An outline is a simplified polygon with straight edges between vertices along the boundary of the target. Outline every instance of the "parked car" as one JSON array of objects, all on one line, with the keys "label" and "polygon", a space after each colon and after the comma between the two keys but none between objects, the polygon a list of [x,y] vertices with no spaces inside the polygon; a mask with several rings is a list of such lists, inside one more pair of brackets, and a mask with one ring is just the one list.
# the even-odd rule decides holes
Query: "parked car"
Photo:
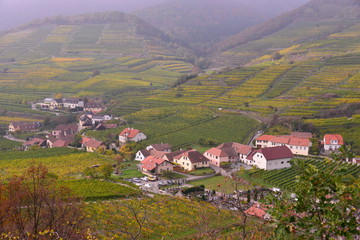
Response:
[{"label": "parked car", "polygon": [[169,180],[165,181],[169,184],[167,185],[172,185],[173,183],[173,181]]},{"label": "parked car", "polygon": [[148,177],[146,176],[145,176],[141,178],[141,180],[146,181],[148,181]]},{"label": "parked car", "polygon": [[151,176],[147,179],[150,181],[156,181],[157,179],[157,177],[155,176]]}]

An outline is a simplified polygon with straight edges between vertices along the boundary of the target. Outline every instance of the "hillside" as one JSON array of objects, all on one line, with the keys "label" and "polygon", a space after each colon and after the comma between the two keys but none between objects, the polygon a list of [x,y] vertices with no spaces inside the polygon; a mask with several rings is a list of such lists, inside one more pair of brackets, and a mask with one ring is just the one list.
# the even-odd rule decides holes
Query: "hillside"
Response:
[{"label": "hillside", "polygon": [[51,96],[56,93],[60,93],[66,96],[101,96],[109,91],[114,98],[115,93],[125,92],[132,88],[147,89],[163,88],[173,84],[180,75],[192,72],[194,56],[190,50],[171,41],[168,36],[159,30],[136,17],[118,12],[101,13],[81,15],[70,17],[55,17],[34,21],[0,36],[0,79],[1,83],[0,92],[0,109],[11,111],[30,112],[28,102]]},{"label": "hillside", "polygon": [[[306,2],[306,0],[300,0],[294,1],[290,4],[286,1],[282,0],[268,1],[259,0],[253,1],[226,0],[222,1],[210,0],[178,0],[165,3],[160,5],[135,12],[134,14],[149,22],[173,36],[182,40],[191,46],[199,52],[206,51],[211,51],[209,43],[213,43],[223,39],[226,37],[240,32],[248,27],[253,26],[294,7]],[[207,43],[206,47],[203,43]],[[275,4],[278,7],[274,8]]]},{"label": "hillside", "polygon": [[258,57],[279,50],[284,49],[297,44],[313,42],[319,40],[324,40],[332,34],[341,32],[359,23],[360,7],[358,1],[348,0],[343,1],[337,0],[331,1],[313,0],[305,5],[259,25],[246,29],[246,30],[223,41],[217,45],[217,49],[218,53],[212,56],[213,66],[219,67],[234,66],[238,66]]}]

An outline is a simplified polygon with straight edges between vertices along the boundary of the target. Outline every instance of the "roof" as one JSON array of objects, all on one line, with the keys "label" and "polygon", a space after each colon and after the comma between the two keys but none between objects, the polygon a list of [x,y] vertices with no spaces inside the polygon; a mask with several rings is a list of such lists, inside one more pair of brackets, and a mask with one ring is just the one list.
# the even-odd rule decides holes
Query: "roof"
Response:
[{"label": "roof", "polygon": [[324,141],[326,145],[331,145],[331,140],[339,141],[338,142],[339,145],[343,145],[344,144],[343,137],[341,135],[337,134],[331,135],[332,134],[328,134],[324,136]]},{"label": "roof", "polygon": [[147,170],[151,171],[153,170],[159,165],[166,161],[167,160],[161,159],[163,158],[158,158],[154,156],[148,156],[142,161],[141,162],[141,167]]},{"label": "roof", "polygon": [[206,162],[211,161],[202,154],[196,150],[190,150],[183,153],[173,158],[180,159],[182,157],[187,157],[190,161],[192,163]]},{"label": "roof", "polygon": [[30,140],[25,142],[25,143],[22,144],[25,146],[39,145],[43,144],[46,140],[38,138],[34,138]]},{"label": "roof", "polygon": [[291,151],[288,147],[284,146],[279,146],[277,147],[272,147],[259,149],[258,151],[262,153],[266,159],[267,160],[274,160],[279,159],[290,158],[294,157],[293,153]]},{"label": "roof", "polygon": [[84,108],[104,108],[104,106],[100,104],[96,103],[86,103],[85,105],[84,103]]},{"label": "roof", "polygon": [[41,128],[39,127],[41,126],[40,122],[29,122],[19,121],[15,121],[17,122],[13,122],[10,124],[14,126],[14,128],[19,128],[21,130],[28,130]]},{"label": "roof", "polygon": [[223,149],[216,148],[212,148],[208,150],[205,152],[219,157],[229,157],[229,156],[227,152],[222,150]]},{"label": "roof", "polygon": [[311,145],[311,141],[309,139],[303,138],[297,138],[293,137],[291,138],[290,139],[290,140],[288,144],[290,145],[297,146],[302,146],[309,147]]},{"label": "roof", "polygon": [[289,136],[275,136],[275,138],[274,136],[272,140],[271,138],[271,142],[276,143],[284,144],[288,144],[290,140],[291,137]]},{"label": "roof", "polygon": [[71,130],[73,132],[77,132],[78,130],[78,126],[76,124],[72,124],[66,125],[67,124],[63,124],[56,126],[54,130],[55,131],[60,131],[65,132],[63,131]]},{"label": "roof", "polygon": [[171,145],[164,143],[166,144],[162,143],[159,143],[161,144],[153,144],[147,147],[148,148],[152,148],[157,151],[164,151],[168,149],[171,149]]},{"label": "roof", "polygon": [[52,145],[52,147],[66,147],[72,142],[69,140],[57,139],[59,140],[54,141]]},{"label": "roof", "polygon": [[85,136],[82,136],[82,140],[81,143],[83,144],[87,142],[88,141],[89,141],[93,139]]},{"label": "roof", "polygon": [[67,98],[63,98],[63,103],[67,103],[78,104],[79,101],[82,101],[78,98],[74,98],[68,97]]},{"label": "roof", "polygon": [[127,138],[132,138],[136,137],[136,135],[140,133],[140,131],[136,129],[131,128],[127,128],[123,130],[120,134],[120,136],[129,137]]},{"label": "roof", "polygon": [[219,149],[223,151],[220,153],[218,151],[210,149],[207,152],[211,150],[212,154],[217,156],[221,156],[219,155],[215,154],[218,153],[223,157],[223,156],[227,156],[231,157],[233,156],[237,156],[238,153],[246,155],[250,152],[251,152],[252,148],[251,146],[246,145],[234,142],[226,142],[228,143],[224,143],[216,147],[215,149]]},{"label": "roof", "polygon": [[144,157],[150,156],[150,151],[149,151],[145,149],[138,151],[141,152]]},{"label": "roof", "polygon": [[254,205],[252,206],[248,209],[244,211],[245,214],[257,217],[263,219],[266,214],[266,212],[267,208],[264,208],[258,205]]},{"label": "roof", "polygon": [[152,150],[150,150],[150,155],[153,156],[157,157],[158,158],[163,158],[163,157],[167,152]]},{"label": "roof", "polygon": [[310,132],[292,132],[290,135],[290,136],[303,139],[309,139],[313,137],[312,133]]},{"label": "roof", "polygon": [[176,156],[181,156],[181,154],[187,152],[187,150],[180,150],[182,151],[178,151],[170,153],[166,153],[163,157],[163,158],[166,157],[169,161],[173,161]]},{"label": "roof", "polygon": [[269,141],[275,137],[272,135],[263,135],[259,137],[255,140],[264,141]]},{"label": "roof", "polygon": [[91,139],[87,141],[83,144],[86,148],[87,147],[95,148],[95,149],[101,146],[102,144],[103,146],[103,142],[102,141],[98,141],[95,139]]}]

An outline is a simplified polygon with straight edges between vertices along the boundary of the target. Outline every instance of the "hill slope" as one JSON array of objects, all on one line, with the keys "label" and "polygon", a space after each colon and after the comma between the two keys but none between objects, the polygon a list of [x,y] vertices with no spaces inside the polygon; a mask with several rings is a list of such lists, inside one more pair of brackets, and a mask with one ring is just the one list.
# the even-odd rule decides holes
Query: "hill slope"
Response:
[{"label": "hill slope", "polygon": [[21,111],[19,103],[25,103],[58,93],[75,96],[99,96],[110,92],[113,97],[115,93],[123,92],[135,87],[142,89],[158,88],[173,84],[179,75],[192,72],[193,52],[171,41],[168,36],[159,30],[134,16],[118,12],[109,12],[107,13],[91,14],[68,17],[58,17],[34,21],[17,29],[0,36],[0,78],[1,83],[0,92],[0,109]]},{"label": "hill slope", "polygon": [[244,0],[225,0],[221,1],[213,0],[176,0],[153,7],[136,12],[135,14],[172,35],[188,43],[196,49],[202,48],[204,43],[209,43],[218,41],[226,37],[239,32],[250,26],[263,22],[270,17],[273,17],[282,12],[307,1],[303,0],[292,1],[290,5],[288,1],[280,0],[267,1],[261,0],[250,1]]},{"label": "hill slope", "polygon": [[267,53],[271,53],[279,49],[283,49],[299,43],[311,42],[316,40],[325,39],[330,35],[344,30],[359,23],[360,10],[359,1],[355,0],[335,0],[331,1],[313,0],[304,6],[275,18],[264,23],[250,28],[225,40],[217,45],[218,54],[213,55],[215,66],[240,65]]}]

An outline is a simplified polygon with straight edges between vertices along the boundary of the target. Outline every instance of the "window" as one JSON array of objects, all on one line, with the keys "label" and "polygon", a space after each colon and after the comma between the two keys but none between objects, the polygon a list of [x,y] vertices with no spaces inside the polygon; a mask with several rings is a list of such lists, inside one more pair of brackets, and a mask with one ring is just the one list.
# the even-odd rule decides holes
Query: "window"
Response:
[{"label": "window", "polygon": [[281,164],[284,164],[284,162],[281,162]]},{"label": "window", "polygon": [[287,161],[287,163],[290,163],[290,161]]},{"label": "window", "polygon": [[189,163],[187,163],[187,166],[189,166]]}]

